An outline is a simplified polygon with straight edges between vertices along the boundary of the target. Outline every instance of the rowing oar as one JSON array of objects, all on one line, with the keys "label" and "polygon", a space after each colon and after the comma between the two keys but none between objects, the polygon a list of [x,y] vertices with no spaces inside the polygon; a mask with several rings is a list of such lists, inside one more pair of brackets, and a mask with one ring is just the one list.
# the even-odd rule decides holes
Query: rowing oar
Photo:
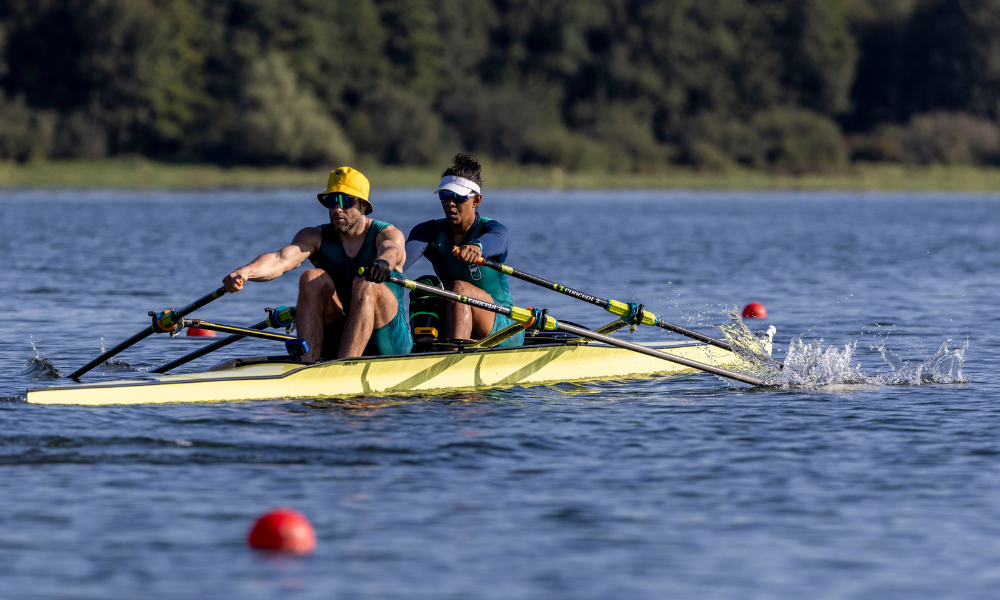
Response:
[{"label": "rowing oar", "polygon": [[[584,301],[600,307],[613,314],[626,319],[640,317],[639,323],[649,326],[656,326],[669,331],[733,352],[734,348],[729,343],[681,326],[668,322],[639,306],[610,299],[606,300],[553,282],[493,261],[481,257],[476,260],[476,264],[488,267],[502,273]],[[457,256],[459,248],[455,247],[452,252]]]},{"label": "rowing oar", "polygon": [[117,354],[139,342],[154,333],[163,333],[171,331],[180,323],[184,316],[206,305],[216,299],[224,295],[226,291],[224,287],[220,287],[179,310],[175,311],[169,309],[156,313],[150,313],[152,324],[99,356],[69,375],[70,378],[76,379]]},{"label": "rowing oar", "polygon": [[287,351],[292,357],[297,358],[308,352],[308,345],[306,340],[289,335],[267,332],[255,329],[215,323],[198,319],[190,320],[184,318],[181,322],[181,327],[187,327],[204,329],[267,340],[284,342]]},{"label": "rowing oar", "polygon": [[[151,370],[151,373],[163,374],[177,367],[227,346],[248,336],[240,334],[234,334],[207,345],[179,358]],[[295,307],[280,306],[274,309],[267,308],[268,318],[252,325],[247,329],[260,330],[271,328],[290,327],[294,319]]]},{"label": "rowing oar", "polygon": [[[639,353],[753,385],[763,385],[764,381],[758,378],[738,373],[663,352],[658,350],[597,333],[587,329],[558,321],[554,318],[534,309],[525,309],[513,306],[507,307],[465,296],[394,276],[388,276],[387,281],[407,288],[504,315],[529,327],[533,326],[548,331],[561,331]],[[535,324],[540,319],[544,319],[544,325]],[[364,271],[363,267],[358,272],[361,276]]]}]

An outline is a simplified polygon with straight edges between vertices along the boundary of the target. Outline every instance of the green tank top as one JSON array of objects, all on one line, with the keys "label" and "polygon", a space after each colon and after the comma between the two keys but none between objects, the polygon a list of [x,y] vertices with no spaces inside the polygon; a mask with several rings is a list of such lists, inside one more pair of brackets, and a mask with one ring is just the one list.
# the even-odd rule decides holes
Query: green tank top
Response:
[{"label": "green tank top", "polygon": [[[456,280],[470,283],[490,294],[496,303],[508,307],[514,305],[509,290],[507,276],[492,269],[464,263],[455,258],[451,251],[453,245],[449,237],[446,219],[433,220],[436,228],[435,243],[428,245],[424,255],[431,263],[435,273],[447,288]],[[479,216],[466,236],[461,245],[480,236],[485,225],[491,218]]]},{"label": "green tank top", "polygon": [[[340,236],[330,224],[321,225],[322,235],[322,243],[320,249],[309,258],[315,267],[322,269],[332,278],[340,301],[344,308],[345,315],[349,313],[352,299],[352,287],[360,267],[367,267],[376,259],[378,249],[377,236],[391,224],[372,219],[365,239],[358,252],[353,258],[348,256],[343,246]],[[386,284],[395,295],[399,304],[398,310],[403,314],[403,287],[387,282]],[[402,277],[402,272],[392,271],[393,276]]]}]

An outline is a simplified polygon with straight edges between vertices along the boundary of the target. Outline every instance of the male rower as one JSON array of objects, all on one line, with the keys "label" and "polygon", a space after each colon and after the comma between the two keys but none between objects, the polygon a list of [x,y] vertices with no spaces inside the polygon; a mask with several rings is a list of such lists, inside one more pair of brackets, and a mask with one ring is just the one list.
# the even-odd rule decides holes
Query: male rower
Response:
[{"label": "male rower", "polygon": [[[342,167],[331,172],[326,190],[318,195],[318,200],[329,210],[330,224],[307,227],[298,232],[289,245],[275,252],[264,254],[228,275],[223,282],[227,292],[238,292],[245,281],[270,281],[299,266],[307,258],[316,268],[306,270],[300,277],[296,314],[298,334],[307,341],[309,350],[301,359],[308,364],[323,358],[357,357],[366,354],[390,355],[410,353],[412,341],[402,304],[403,289],[393,284],[382,285],[391,273],[401,275],[395,268],[405,263],[405,243],[402,233],[391,224],[366,217],[374,210],[369,197],[370,183],[362,173],[349,167]],[[364,267],[364,279],[357,275],[359,267]]]},{"label": "male rower", "polygon": [[[411,230],[406,243],[409,258],[404,270],[423,255],[430,261],[436,274],[448,290],[466,296],[509,307],[513,304],[509,291],[507,275],[475,265],[475,261],[484,256],[495,262],[504,263],[507,257],[507,228],[499,222],[479,215],[477,210],[482,200],[481,164],[468,154],[460,153],[454,157],[453,165],[444,172],[437,192],[445,218],[420,223]],[[456,302],[446,302],[443,338],[480,340],[515,323],[509,317]],[[502,342],[497,347],[519,346],[523,344],[524,332],[520,332]]]}]

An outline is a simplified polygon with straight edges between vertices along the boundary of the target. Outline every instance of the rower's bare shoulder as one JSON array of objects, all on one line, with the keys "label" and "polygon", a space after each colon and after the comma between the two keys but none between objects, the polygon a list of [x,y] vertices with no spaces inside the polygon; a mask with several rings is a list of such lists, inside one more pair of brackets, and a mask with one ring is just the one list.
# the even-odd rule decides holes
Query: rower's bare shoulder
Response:
[{"label": "rower's bare shoulder", "polygon": [[314,227],[305,227],[298,232],[293,239],[293,243],[296,243],[304,241],[309,242],[316,242],[317,245],[322,242],[323,233],[320,227],[312,226]]},{"label": "rower's bare shoulder", "polygon": [[378,237],[385,239],[391,239],[403,236],[402,232],[392,224],[389,224],[381,230]]}]

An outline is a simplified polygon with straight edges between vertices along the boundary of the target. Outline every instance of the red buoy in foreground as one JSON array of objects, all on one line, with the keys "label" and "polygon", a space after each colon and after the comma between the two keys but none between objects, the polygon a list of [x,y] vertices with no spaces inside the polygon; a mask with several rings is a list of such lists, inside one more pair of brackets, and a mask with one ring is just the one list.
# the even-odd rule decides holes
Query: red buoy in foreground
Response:
[{"label": "red buoy in foreground", "polygon": [[186,335],[193,337],[216,337],[216,331],[190,327],[186,329]]},{"label": "red buoy in foreground", "polygon": [[767,310],[763,305],[757,302],[751,302],[745,306],[742,312],[742,319],[756,318],[763,319],[767,318]]},{"label": "red buoy in foreground", "polygon": [[308,554],[316,548],[316,539],[314,529],[310,523],[303,515],[296,511],[288,508],[278,508],[270,511],[261,516],[254,524],[249,533],[247,541],[248,545],[257,549],[286,551],[301,554]]}]

